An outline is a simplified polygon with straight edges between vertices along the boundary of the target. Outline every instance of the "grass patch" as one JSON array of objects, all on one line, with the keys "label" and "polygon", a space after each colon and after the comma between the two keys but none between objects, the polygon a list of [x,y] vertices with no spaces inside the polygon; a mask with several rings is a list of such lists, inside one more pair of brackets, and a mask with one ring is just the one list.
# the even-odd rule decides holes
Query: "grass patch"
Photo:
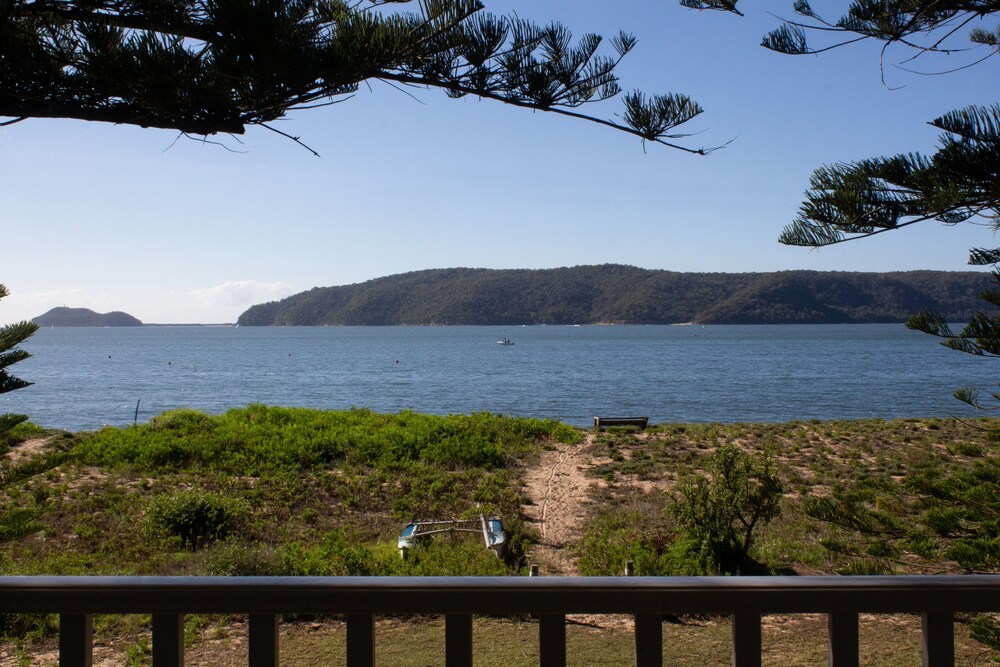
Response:
[{"label": "grass patch", "polygon": [[[826,618],[821,615],[764,616],[762,635],[762,664],[786,667],[810,667],[826,663]],[[381,619],[376,622],[376,652],[378,663],[400,667],[422,667],[444,663],[444,621],[439,617],[420,617],[405,619]],[[484,617],[473,621],[473,660],[476,667],[538,667],[538,624],[530,619],[503,619]],[[731,628],[727,619],[703,617],[663,623],[663,664],[687,667],[730,664]],[[633,663],[633,639],[626,620],[608,626],[607,619],[571,618],[567,628],[567,665],[571,667],[617,667]],[[862,616],[860,628],[860,664],[890,667],[907,667],[920,663],[920,619],[913,616]],[[323,664],[346,664],[345,627],[338,619],[282,624],[279,639],[281,665],[288,667],[307,667]],[[199,626],[191,628],[194,639],[185,653],[185,664],[218,667],[241,667],[247,664],[245,619],[199,618]],[[149,641],[148,624],[136,623],[96,648],[94,663],[127,664],[126,659]],[[971,640],[966,626],[956,626],[956,665],[991,665],[981,645]],[[21,642],[25,656],[55,649],[53,640]]]},{"label": "grass patch", "polygon": [[171,411],[133,428],[107,428],[97,432],[76,449],[82,462],[103,467],[126,466],[148,473],[201,469],[256,476],[280,470],[312,470],[337,465],[398,469],[421,463],[447,469],[467,467],[499,469],[534,449],[540,439],[578,439],[578,431],[556,421],[504,417],[485,413],[442,417],[405,412],[387,415],[364,409],[333,411],[253,405],[214,416],[191,410]]}]

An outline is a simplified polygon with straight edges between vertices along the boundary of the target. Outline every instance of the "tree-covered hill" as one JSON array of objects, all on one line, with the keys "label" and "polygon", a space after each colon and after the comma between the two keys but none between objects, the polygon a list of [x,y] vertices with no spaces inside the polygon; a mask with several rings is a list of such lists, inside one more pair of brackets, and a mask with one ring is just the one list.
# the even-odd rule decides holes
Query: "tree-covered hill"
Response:
[{"label": "tree-covered hill", "polygon": [[33,322],[44,327],[108,327],[131,326],[142,326],[142,322],[129,314],[119,311],[115,311],[107,313],[98,313],[90,309],[82,308],[56,307],[37,317],[33,318]]},{"label": "tree-covered hill", "polygon": [[637,324],[702,323],[802,323],[901,322],[921,308],[935,308],[953,322],[970,318],[980,304],[977,296],[990,283],[988,273],[918,271],[890,273],[865,273],[790,271],[773,273],[683,273],[615,265],[604,265],[540,270],[438,269],[399,274],[347,286],[316,288],[279,301],[253,306],[239,317],[239,325],[492,325],[625,323]]}]

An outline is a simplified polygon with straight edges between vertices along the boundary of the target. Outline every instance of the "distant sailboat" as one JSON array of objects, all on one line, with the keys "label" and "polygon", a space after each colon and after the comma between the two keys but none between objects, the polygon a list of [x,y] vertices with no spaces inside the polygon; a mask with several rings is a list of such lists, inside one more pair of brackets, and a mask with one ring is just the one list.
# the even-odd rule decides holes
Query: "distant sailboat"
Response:
[{"label": "distant sailboat", "polygon": [[498,345],[509,346],[515,345],[511,339],[507,337],[507,333],[504,329],[504,337],[496,341]]}]

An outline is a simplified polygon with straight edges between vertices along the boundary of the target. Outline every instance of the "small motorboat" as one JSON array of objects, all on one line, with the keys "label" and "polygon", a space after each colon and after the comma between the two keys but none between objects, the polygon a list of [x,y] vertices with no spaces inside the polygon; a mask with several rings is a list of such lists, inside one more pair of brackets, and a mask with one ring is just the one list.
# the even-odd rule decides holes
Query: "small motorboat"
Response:
[{"label": "small motorboat", "polygon": [[516,344],[509,338],[504,337],[496,341],[498,345],[509,346]]}]

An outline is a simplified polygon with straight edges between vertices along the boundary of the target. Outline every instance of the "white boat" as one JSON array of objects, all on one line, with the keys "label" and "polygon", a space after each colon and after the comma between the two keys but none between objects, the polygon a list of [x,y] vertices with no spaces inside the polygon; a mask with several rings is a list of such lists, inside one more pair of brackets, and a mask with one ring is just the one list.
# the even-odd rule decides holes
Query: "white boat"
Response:
[{"label": "white boat", "polygon": [[496,341],[498,345],[510,346],[514,345],[514,342],[510,339],[505,337]]},{"label": "white boat", "polygon": [[452,534],[457,532],[478,533],[482,535],[485,547],[493,552],[498,557],[502,557],[506,544],[506,534],[500,518],[495,516],[487,518],[481,514],[478,519],[460,520],[424,520],[411,522],[405,526],[398,540],[397,545],[401,557],[405,559],[408,550],[418,542],[437,534],[447,533]]}]

